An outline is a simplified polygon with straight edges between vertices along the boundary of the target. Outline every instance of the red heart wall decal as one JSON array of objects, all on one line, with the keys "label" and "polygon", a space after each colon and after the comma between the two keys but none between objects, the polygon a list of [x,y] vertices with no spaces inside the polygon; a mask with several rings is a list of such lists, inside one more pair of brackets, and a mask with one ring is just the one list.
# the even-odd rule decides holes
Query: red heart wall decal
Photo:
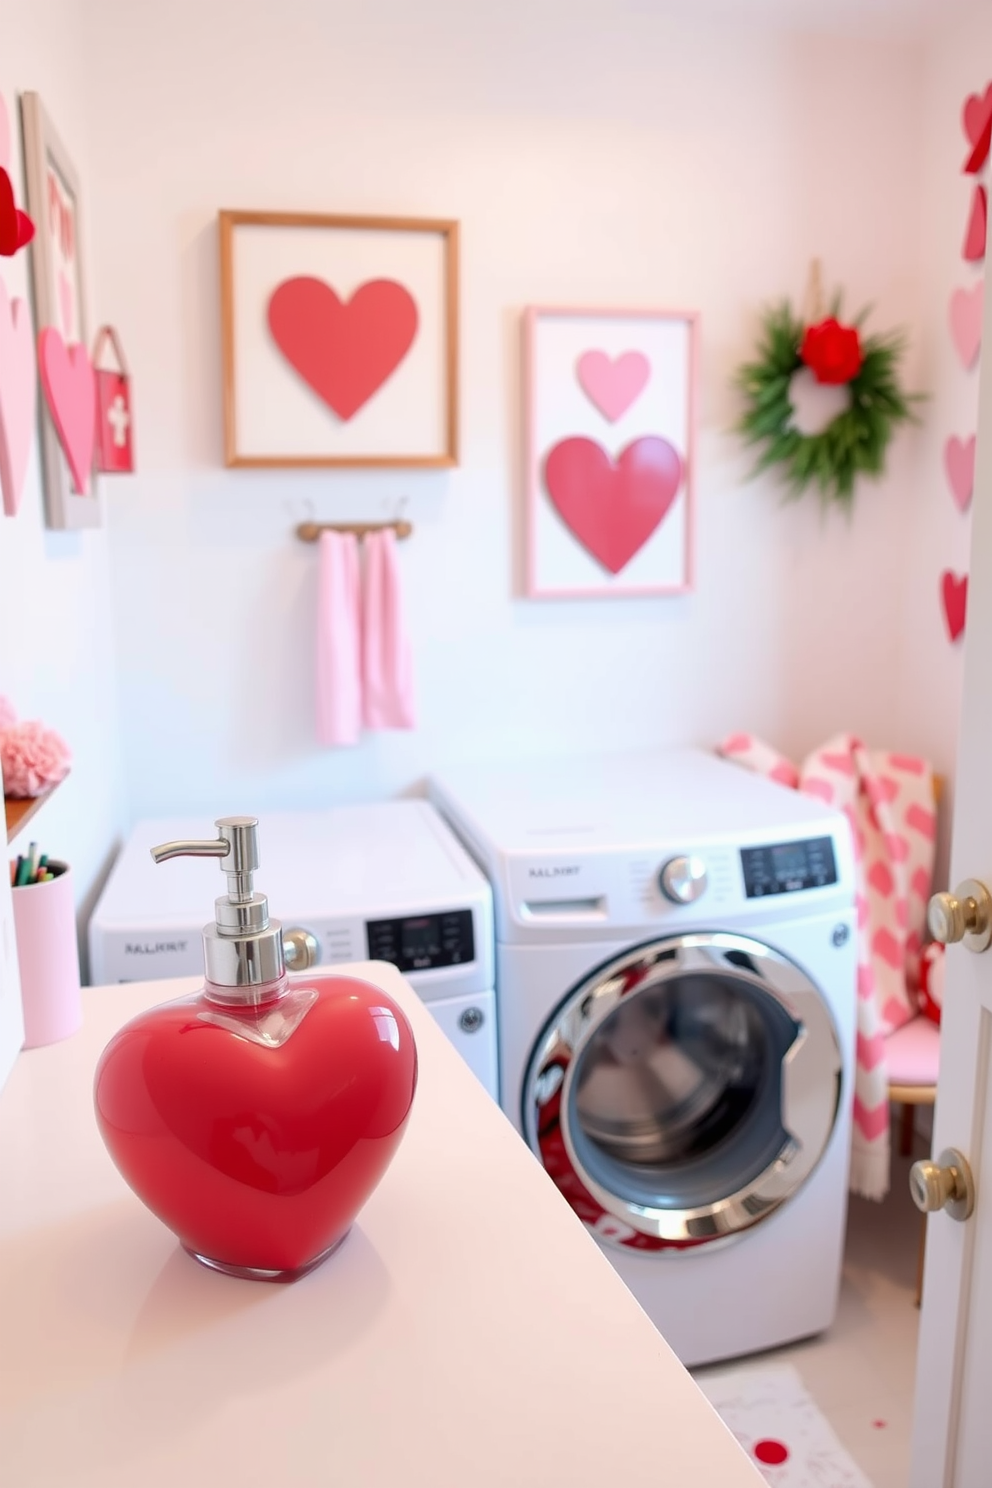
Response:
[{"label": "red heart wall decal", "polygon": [[975,174],[980,172],[986,161],[992,141],[992,82],[982,95],[969,95],[965,102],[963,112],[963,123],[965,135],[973,148],[964,168],[966,173]]},{"label": "red heart wall decal", "polygon": [[418,328],[418,309],[410,292],[398,282],[384,279],[368,281],[360,286],[348,301],[343,302],[332,287],[323,280],[302,276],[283,281],[272,294],[267,308],[270,331],[283,356],[325,404],[343,420],[349,420],[376,392],[406,356]]},{"label": "red heart wall decal", "polygon": [[984,185],[978,184],[975,188],[962,252],[966,262],[980,262],[985,258],[987,235],[987,192]]},{"label": "red heart wall decal", "polygon": [[967,602],[968,576],[959,577],[950,571],[945,571],[941,579],[941,587],[943,606],[949,637],[952,642],[958,639],[965,627]]},{"label": "red heart wall decal", "polygon": [[39,370],[43,389],[52,418],[71,471],[73,486],[77,494],[88,495],[95,436],[96,397],[94,372],[85,348],[78,343],[67,347],[57,329],[50,327],[41,330],[38,340]]},{"label": "red heart wall decal", "polygon": [[673,504],[682,483],[684,469],[681,456],[667,440],[652,435],[635,440],[622,451],[615,463],[599,443],[584,437],[565,438],[551,449],[545,461],[545,482],[551,500],[571,532],[602,566],[615,575],[623,569],[658,527]]},{"label": "red heart wall decal", "polygon": [[34,235],[34,223],[28,215],[16,207],[12,185],[9,174],[4,168],[0,167],[0,255],[7,257],[13,256],[19,249],[31,241]]}]

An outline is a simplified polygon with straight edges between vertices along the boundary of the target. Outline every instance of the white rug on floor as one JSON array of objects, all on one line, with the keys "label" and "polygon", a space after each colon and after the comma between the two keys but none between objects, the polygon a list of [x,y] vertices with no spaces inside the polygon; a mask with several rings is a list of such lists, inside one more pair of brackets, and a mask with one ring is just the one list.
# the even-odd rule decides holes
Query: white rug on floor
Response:
[{"label": "white rug on floor", "polygon": [[698,1384],[768,1483],[776,1488],[871,1488],[871,1484],[842,1447],[839,1440],[806,1391],[798,1374],[789,1366],[772,1365],[740,1368],[696,1379]]}]

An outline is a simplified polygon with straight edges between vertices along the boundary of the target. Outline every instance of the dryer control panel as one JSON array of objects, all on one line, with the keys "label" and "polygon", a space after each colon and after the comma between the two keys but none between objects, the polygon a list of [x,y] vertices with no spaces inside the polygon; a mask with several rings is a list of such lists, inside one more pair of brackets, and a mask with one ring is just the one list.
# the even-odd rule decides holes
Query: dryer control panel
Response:
[{"label": "dryer control panel", "polygon": [[836,884],[838,880],[832,841],[830,837],[819,838],[741,849],[741,858],[746,894],[749,899],[789,893]]},{"label": "dryer control panel", "polygon": [[475,956],[472,910],[455,910],[448,912],[367,922],[368,953],[371,958],[391,962],[402,972],[417,971],[457,965],[472,961]]}]

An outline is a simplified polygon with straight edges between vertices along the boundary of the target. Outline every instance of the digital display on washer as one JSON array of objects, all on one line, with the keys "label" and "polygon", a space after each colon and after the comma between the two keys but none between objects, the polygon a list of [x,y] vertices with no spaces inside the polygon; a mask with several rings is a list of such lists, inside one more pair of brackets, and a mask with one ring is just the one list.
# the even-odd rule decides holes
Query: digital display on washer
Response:
[{"label": "digital display on washer", "polygon": [[837,873],[831,837],[742,849],[741,858],[747,898],[753,898],[788,893],[831,885],[837,883]]},{"label": "digital display on washer", "polygon": [[371,958],[391,962],[402,972],[431,969],[474,961],[474,939],[472,913],[469,909],[427,915],[366,922],[368,949]]}]

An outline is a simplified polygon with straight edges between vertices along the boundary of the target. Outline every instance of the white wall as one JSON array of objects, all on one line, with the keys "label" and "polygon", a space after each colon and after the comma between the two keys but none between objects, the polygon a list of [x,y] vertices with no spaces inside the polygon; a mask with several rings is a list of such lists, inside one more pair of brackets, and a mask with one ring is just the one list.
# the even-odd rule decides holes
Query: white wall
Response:
[{"label": "white wall", "polygon": [[969,567],[970,514],[962,515],[951,498],[943,463],[944,444],[952,433],[962,438],[976,432],[978,371],[963,369],[949,331],[949,300],[955,287],[969,287],[984,274],[984,266],[964,263],[961,253],[975,179],[961,172],[968,150],[961,122],[963,102],[970,93],[982,93],[992,76],[992,8],[984,4],[963,17],[949,18],[927,48],[921,111],[923,149],[919,217],[922,295],[919,338],[929,395],[914,481],[906,486],[904,524],[908,534],[907,583],[901,626],[904,642],[899,686],[903,716],[902,731],[912,747],[933,760],[949,783],[941,813],[942,835],[937,877],[945,877],[962,686],[963,637],[953,646],[948,639],[939,594],[940,576],[946,568],[963,575]]},{"label": "white wall", "polygon": [[[109,506],[124,751],[132,816],[196,807],[205,813],[370,797],[407,788],[451,759],[675,740],[709,742],[738,727],[754,728],[797,754],[840,727],[895,745],[908,490],[915,478],[914,435],[900,437],[885,482],[861,491],[851,520],[810,500],[784,507],[773,481],[744,484],[750,461],[727,431],[737,410],[728,385],[733,366],[750,351],[761,302],[802,292],[814,253],[855,308],[872,301],[878,327],[917,324],[921,51],[905,44],[794,36],[734,23],[688,23],[601,3],[501,7],[285,0],[278,5],[178,0],[166,8],[93,0],[92,228],[101,301],[122,331],[135,374],[139,478],[112,491]],[[452,473],[247,473],[222,470],[216,211],[227,207],[453,216],[462,221],[462,466]],[[684,599],[528,603],[517,596],[520,493],[519,318],[526,303],[557,303],[686,305],[702,311],[702,375],[698,481],[698,592]],[[351,751],[315,747],[311,689],[316,554],[291,536],[302,516],[383,518],[405,497],[417,532],[401,553],[423,721],[414,735],[377,735]]]},{"label": "white wall", "polygon": [[[52,855],[66,858],[74,868],[77,899],[85,915],[110,856],[124,812],[117,713],[107,534],[105,530],[76,534],[49,532],[43,524],[38,445],[36,440],[19,515],[13,520],[0,515],[0,693],[10,697],[21,718],[39,718],[62,733],[75,755],[72,774],[14,846],[15,851],[34,835]],[[80,8],[73,0],[1,0],[0,33],[3,37],[0,86],[14,125],[14,181],[18,201],[24,202],[17,95],[26,90],[38,91],[82,178],[84,194],[92,173],[87,118],[89,87],[83,57],[88,39]],[[28,254],[23,252],[0,266],[0,276],[12,296],[28,297]]]}]

